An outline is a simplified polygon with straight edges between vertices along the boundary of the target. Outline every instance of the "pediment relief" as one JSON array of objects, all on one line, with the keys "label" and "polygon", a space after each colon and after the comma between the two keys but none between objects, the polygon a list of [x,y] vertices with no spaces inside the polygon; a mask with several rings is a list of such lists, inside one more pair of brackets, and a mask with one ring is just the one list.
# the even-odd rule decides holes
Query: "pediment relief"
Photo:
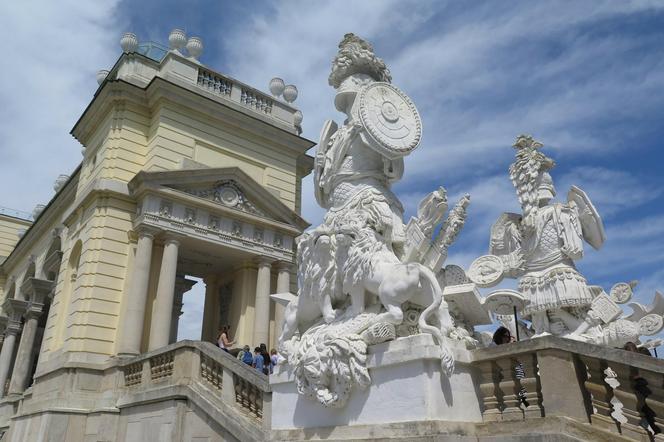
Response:
[{"label": "pediment relief", "polygon": [[266,213],[249,200],[239,185],[233,180],[220,180],[211,186],[196,188],[187,188],[175,189],[216,203],[234,209],[264,217],[267,217]]},{"label": "pediment relief", "polygon": [[[287,206],[269,190],[253,179],[237,167],[227,167],[225,168],[206,168],[168,171],[139,172],[136,176],[128,185],[131,195],[141,199],[144,192],[155,192],[159,193],[160,189],[173,191],[205,200],[221,207],[232,209],[267,220],[289,225],[301,232],[310,225],[301,216]],[[164,201],[172,199],[167,196]],[[190,204],[196,206],[194,200]]]}]

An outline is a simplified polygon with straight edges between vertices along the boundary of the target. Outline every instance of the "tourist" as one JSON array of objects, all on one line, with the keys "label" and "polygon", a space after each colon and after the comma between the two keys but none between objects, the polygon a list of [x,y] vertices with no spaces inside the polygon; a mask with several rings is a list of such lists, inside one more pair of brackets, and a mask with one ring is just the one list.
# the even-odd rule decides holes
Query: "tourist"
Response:
[{"label": "tourist", "polygon": [[[494,333],[492,341],[492,346],[496,346],[516,342],[515,338],[512,336],[510,331],[506,327],[500,326]],[[525,372],[521,362],[517,361],[514,367],[515,375],[516,379],[520,381],[521,379],[525,378]],[[521,385],[518,394],[520,402],[527,408],[529,404],[526,398],[526,389]]]},{"label": "tourist", "polygon": [[[648,386],[648,382],[636,372],[632,377],[632,387],[637,397],[639,403],[643,404],[640,409],[642,416],[641,426],[647,429],[650,428],[655,435],[661,433],[661,429],[656,424],[655,418],[656,414],[646,402],[647,397],[651,395],[652,391]],[[629,352],[638,353],[649,356],[652,356],[648,350],[642,347],[640,348],[633,342],[627,342],[623,347],[623,349]]]},{"label": "tourist", "polygon": [[275,368],[278,362],[278,355],[277,350],[273,348],[273,349],[270,350],[270,357],[271,361],[270,368],[270,374],[273,374],[274,366]]},{"label": "tourist", "polygon": [[513,342],[515,342],[515,338],[512,336],[510,331],[505,326],[501,326],[494,332],[492,340],[492,346],[507,344]]},{"label": "tourist", "polygon": [[217,343],[220,348],[228,353],[231,347],[236,342],[230,340],[228,335],[229,331],[229,326],[223,326],[220,330],[217,339]]},{"label": "tourist", "polygon": [[253,356],[250,348],[249,345],[245,345],[242,349],[237,355],[237,359],[250,366],[254,365],[253,364]]},{"label": "tourist", "polygon": [[257,370],[262,373],[264,373],[264,359],[260,347],[256,347],[254,350],[253,367]]},{"label": "tourist", "polygon": [[263,358],[263,373],[267,375],[271,374],[271,358],[269,353],[268,353],[266,344],[262,343],[261,343],[259,347]]}]

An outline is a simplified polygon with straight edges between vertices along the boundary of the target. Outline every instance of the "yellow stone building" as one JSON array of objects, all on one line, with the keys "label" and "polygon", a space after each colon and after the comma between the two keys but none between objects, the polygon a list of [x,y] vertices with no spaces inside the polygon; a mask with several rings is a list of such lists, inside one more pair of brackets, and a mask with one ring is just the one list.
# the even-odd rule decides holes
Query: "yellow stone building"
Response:
[{"label": "yellow stone building", "polygon": [[[294,240],[309,224],[300,217],[302,178],[312,171],[313,159],[305,153],[315,144],[299,136],[301,113],[287,102],[207,68],[197,60],[198,50],[192,47],[186,57],[176,45],[167,51],[154,44],[138,45],[132,35],[123,36],[123,53],[110,71],[101,73],[99,89],[70,132],[82,145],[83,160],[70,177],[59,177],[54,198],[31,221],[0,213],[0,289],[4,341],[0,355],[0,386],[4,386],[0,408],[0,428],[10,429],[8,440],[33,440],[29,428],[61,420],[69,433],[75,420],[72,416],[48,422],[49,413],[86,416],[113,406],[110,402],[99,403],[105,381],[112,363],[175,343],[183,294],[194,284],[185,275],[203,278],[207,287],[201,340],[214,342],[220,326],[228,324],[237,343],[275,343],[275,327],[284,311],[269,300],[270,293],[290,291],[294,272]],[[78,380],[78,372],[90,375]],[[80,440],[74,434],[66,440]]]}]

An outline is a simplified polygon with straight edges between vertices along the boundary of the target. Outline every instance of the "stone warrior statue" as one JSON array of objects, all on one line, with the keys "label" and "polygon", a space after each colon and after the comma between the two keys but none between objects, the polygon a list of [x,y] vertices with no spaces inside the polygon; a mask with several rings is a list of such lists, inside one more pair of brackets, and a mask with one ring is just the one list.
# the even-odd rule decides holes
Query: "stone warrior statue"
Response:
[{"label": "stone warrior statue", "polygon": [[384,62],[374,54],[371,44],[352,34],[347,34],[339,45],[339,51],[333,62],[329,82],[336,90],[335,107],[347,116],[341,128],[333,121],[325,122],[315,158],[314,179],[316,200],[327,212],[321,225],[298,238],[298,296],[291,298],[286,308],[283,332],[279,340],[280,352],[294,369],[298,391],[326,406],[340,407],[345,404],[353,386],[366,387],[371,383],[365,363],[367,346],[396,338],[396,328],[403,320],[402,304],[409,302],[425,307],[418,320],[419,331],[432,334],[441,349],[443,370],[450,375],[454,360],[443,338],[455,328],[434,272],[439,269],[448,246],[454,241],[464,222],[468,196],[456,206],[436,239],[432,238],[447,209],[447,196],[442,188],[426,197],[420,206],[417,217],[405,226],[403,220],[403,207],[389,187],[403,176],[403,158],[419,145],[422,131],[421,120],[413,103],[403,92],[391,85],[391,76]]},{"label": "stone warrior statue", "polygon": [[[649,309],[638,304],[630,318],[619,318],[624,314],[618,305],[629,301],[635,282],[615,284],[608,296],[600,286],[590,286],[576,268],[574,262],[582,258],[584,240],[597,249],[604,245],[605,235],[602,220],[587,195],[575,185],[570,189],[566,203],[550,203],[556,193],[549,171],[556,164],[539,150],[543,146],[530,136],[520,135],[515,142],[516,160],[510,167],[509,173],[523,211],[522,215],[511,213],[503,213],[491,229],[490,253],[475,260],[468,270],[468,277],[481,287],[493,287],[505,276],[519,278],[518,293],[511,290],[499,290],[487,296],[485,304],[489,305],[498,300],[495,305],[510,303],[518,308],[523,318],[531,321],[533,337],[551,334],[607,345],[622,346],[626,341],[638,339],[639,334],[651,335],[662,329],[661,304],[657,301]],[[637,308],[646,313],[638,315]]]}]

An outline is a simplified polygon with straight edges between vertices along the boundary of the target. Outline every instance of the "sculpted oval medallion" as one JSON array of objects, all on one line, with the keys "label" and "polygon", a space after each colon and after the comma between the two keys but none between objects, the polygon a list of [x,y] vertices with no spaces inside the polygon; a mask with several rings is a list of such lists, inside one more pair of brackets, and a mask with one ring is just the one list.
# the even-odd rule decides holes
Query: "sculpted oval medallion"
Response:
[{"label": "sculpted oval medallion", "polygon": [[639,320],[638,324],[639,328],[639,333],[642,335],[651,336],[659,332],[664,326],[664,320],[661,315],[653,314],[648,314]]},{"label": "sculpted oval medallion", "polygon": [[362,89],[359,94],[358,104],[359,110],[358,115],[361,123],[370,137],[369,144],[373,148],[389,158],[394,159],[407,155],[417,147],[421,139],[422,129],[421,119],[417,110],[410,98],[397,88],[387,83],[376,82],[370,84]]},{"label": "sculpted oval medallion", "polygon": [[219,195],[220,201],[223,205],[234,207],[239,203],[239,195],[237,191],[229,186],[220,188]]},{"label": "sculpted oval medallion", "polygon": [[624,283],[617,283],[610,289],[610,298],[615,302],[619,304],[623,304],[630,300],[633,294],[632,287],[630,284]]},{"label": "sculpted oval medallion", "polygon": [[492,255],[484,255],[473,261],[469,268],[467,275],[471,281],[478,285],[480,287],[491,287],[497,284],[503,279],[504,271],[504,267],[502,261],[498,256]]}]

